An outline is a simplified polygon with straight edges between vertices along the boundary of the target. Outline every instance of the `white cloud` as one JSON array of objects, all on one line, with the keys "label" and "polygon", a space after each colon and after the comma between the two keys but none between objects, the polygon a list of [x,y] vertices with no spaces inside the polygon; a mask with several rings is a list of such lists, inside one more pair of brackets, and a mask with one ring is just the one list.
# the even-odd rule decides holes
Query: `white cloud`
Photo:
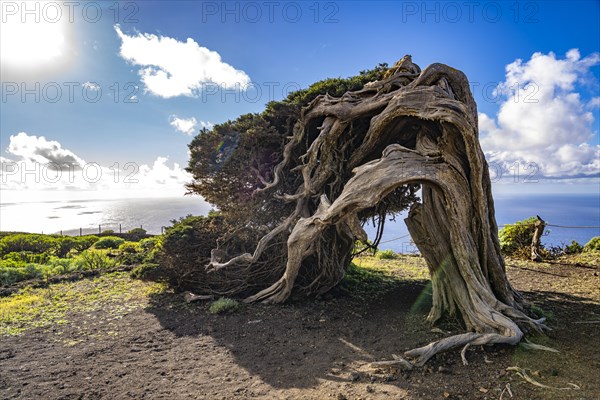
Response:
[{"label": "white cloud", "polygon": [[[169,166],[167,157],[158,157],[151,165],[131,163],[120,164],[117,170],[114,164],[109,167],[90,162],[86,163],[83,159],[72,152],[63,148],[59,142],[21,132],[17,135],[11,136],[9,145],[6,151],[11,158],[0,157],[0,188],[3,194],[19,198],[30,198],[33,192],[38,198],[40,193],[55,193],[63,192],[67,198],[70,193],[81,192],[92,193],[93,198],[164,197],[181,195],[185,193],[184,184],[191,181],[191,176],[177,162]],[[78,166],[68,168],[65,164]],[[55,166],[61,164],[61,169]]]},{"label": "white cloud", "polygon": [[600,172],[600,146],[591,143],[598,133],[593,131],[594,115],[589,109],[599,101],[594,98],[586,104],[581,98],[580,89],[594,80],[590,76],[590,68],[600,63],[600,54],[594,53],[582,59],[577,49],[571,49],[562,60],[551,52],[547,54],[535,53],[527,63],[519,59],[506,66],[506,80],[498,86],[497,92],[505,96],[495,120],[484,113],[479,113],[479,129],[481,133],[481,143],[489,162],[503,166],[506,171],[517,162],[523,165],[535,163],[541,176],[549,177],[597,176]]},{"label": "white cloud", "polygon": [[139,73],[147,91],[161,97],[168,98],[179,96],[195,97],[202,90],[202,86],[211,83],[227,89],[242,89],[250,83],[250,78],[244,71],[238,70],[221,60],[221,56],[216,52],[201,46],[189,37],[185,43],[169,37],[143,33],[138,33],[132,36],[125,34],[117,24],[115,29],[122,42],[120,50],[121,57],[133,64],[141,67]]},{"label": "white cloud", "polygon": [[196,133],[196,129],[198,125],[202,128],[212,129],[213,125],[211,122],[205,121],[198,121],[193,117],[185,119],[186,118],[180,118],[176,115],[170,115],[170,125],[174,127],[178,131],[186,134],[191,136]]},{"label": "white cloud", "polygon": [[96,83],[88,81],[87,81],[82,84],[82,87],[88,90],[91,90],[96,92],[100,90],[100,86]]},{"label": "white cloud", "polygon": [[591,109],[598,108],[600,108],[600,97],[594,97],[587,103],[587,107]]},{"label": "white cloud", "polygon": [[184,133],[188,135],[193,135],[195,131],[198,121],[193,117],[187,119],[178,117],[175,115],[170,116],[170,125],[174,127],[178,131]]},{"label": "white cloud", "polygon": [[7,152],[20,158],[25,161],[34,162],[41,164],[50,164],[54,169],[65,166],[82,167],[86,162],[71,151],[67,149],[63,149],[60,143],[56,141],[49,141],[43,136],[31,136],[24,132],[21,132],[16,135],[11,135]]}]

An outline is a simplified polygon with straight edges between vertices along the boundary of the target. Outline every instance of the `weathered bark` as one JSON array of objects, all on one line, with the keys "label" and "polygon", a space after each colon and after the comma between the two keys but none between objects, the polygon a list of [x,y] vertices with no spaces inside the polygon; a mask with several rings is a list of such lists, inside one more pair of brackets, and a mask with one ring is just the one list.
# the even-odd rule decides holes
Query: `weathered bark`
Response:
[{"label": "weathered bark", "polygon": [[[406,222],[412,238],[427,261],[433,285],[433,305],[428,318],[433,323],[446,314],[459,314],[469,332],[405,353],[420,366],[436,353],[453,347],[493,343],[517,344],[528,330],[543,330],[543,323],[526,316],[526,303],[508,282],[499,243],[488,169],[478,138],[477,109],[464,74],[445,65],[435,64],[422,71],[406,56],[395,65],[384,80],[368,84],[361,91],[347,93],[339,99],[327,95],[318,97],[303,111],[282,162],[275,170],[274,179],[264,190],[276,187],[297,143],[309,140],[301,169],[303,183],[296,193],[280,195],[281,200],[297,202],[296,212],[269,235],[291,230],[287,239],[285,268],[279,280],[245,300],[281,303],[289,297],[301,272],[309,268],[317,271],[309,287],[317,287],[319,293],[328,290],[342,278],[355,239],[365,240],[358,221],[365,210],[374,210],[383,203],[395,204],[410,185],[421,184],[422,202],[413,204]],[[256,263],[270,238],[268,234],[253,255],[242,255],[227,263],[212,263],[211,267],[222,268],[241,262]]]},{"label": "weathered bark", "polygon": [[535,223],[535,228],[531,246],[531,260],[535,262],[540,262],[544,260],[539,253],[540,248],[541,244],[541,237],[543,234],[545,227],[545,221],[538,216],[537,215],[537,219]]}]

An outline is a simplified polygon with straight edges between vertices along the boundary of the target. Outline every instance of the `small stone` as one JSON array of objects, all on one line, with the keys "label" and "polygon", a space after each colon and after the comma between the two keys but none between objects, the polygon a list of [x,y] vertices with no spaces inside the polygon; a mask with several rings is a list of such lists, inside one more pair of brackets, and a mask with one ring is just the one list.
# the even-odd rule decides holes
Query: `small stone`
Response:
[{"label": "small stone", "polygon": [[337,400],[347,400],[347,398],[344,394],[340,393],[338,393],[337,396]]},{"label": "small stone", "polygon": [[552,369],[551,368],[550,373],[553,376],[557,376],[559,375],[559,371],[556,369]]},{"label": "small stone", "polygon": [[443,393],[443,397],[446,398],[450,397],[450,393],[446,391]]},{"label": "small stone", "polygon": [[449,369],[443,366],[439,366],[438,368],[438,372],[443,373],[449,373],[450,371]]},{"label": "small stone", "polygon": [[373,387],[368,385],[366,387],[367,392],[372,393],[375,391]]},{"label": "small stone", "polygon": [[481,387],[480,386],[479,391],[482,393],[487,393],[489,390],[485,388]]},{"label": "small stone", "polygon": [[359,381],[361,379],[361,375],[360,374],[356,372],[352,372],[350,375],[351,381],[354,382]]}]

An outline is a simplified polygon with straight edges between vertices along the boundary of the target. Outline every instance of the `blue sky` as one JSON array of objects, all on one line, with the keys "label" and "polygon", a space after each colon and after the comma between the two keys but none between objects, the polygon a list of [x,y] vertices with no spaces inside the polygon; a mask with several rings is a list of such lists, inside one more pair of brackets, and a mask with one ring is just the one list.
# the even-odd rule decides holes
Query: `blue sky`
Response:
[{"label": "blue sky", "polygon": [[[181,195],[188,177],[182,169],[187,163],[187,145],[201,126],[223,122],[244,113],[261,111],[267,101],[281,99],[289,89],[304,88],[321,78],[350,76],[383,62],[392,63],[409,53],[422,68],[437,61],[462,70],[468,76],[479,110],[482,145],[496,176],[498,192],[600,192],[599,128],[600,114],[600,6],[598,1],[483,2],[267,2],[145,1],[92,1],[69,7],[66,2],[28,2],[25,11],[21,2],[2,1],[0,147],[3,201],[34,196],[70,197],[80,193],[109,197]],[[48,162],[70,162],[75,167],[67,172],[45,168]]]}]

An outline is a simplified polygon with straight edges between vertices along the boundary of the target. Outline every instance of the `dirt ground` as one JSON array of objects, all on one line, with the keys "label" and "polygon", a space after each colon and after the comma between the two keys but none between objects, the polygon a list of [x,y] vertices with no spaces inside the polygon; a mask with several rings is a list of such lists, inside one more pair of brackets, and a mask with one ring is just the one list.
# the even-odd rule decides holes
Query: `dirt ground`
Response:
[{"label": "dirt ground", "polygon": [[[19,336],[0,336],[0,399],[243,399],[247,398],[282,399],[600,399],[600,323],[600,271],[598,265],[534,264],[508,261],[510,279],[548,320],[553,330],[545,337],[533,337],[530,341],[556,348],[560,353],[506,347],[472,348],[467,351],[468,365],[462,365],[458,350],[436,356],[425,368],[406,372],[373,369],[370,365],[372,361],[392,359],[393,355],[461,330],[457,323],[447,323],[434,332],[424,320],[430,303],[425,280],[397,279],[383,296],[359,297],[339,292],[318,300],[298,300],[279,306],[251,305],[234,314],[214,315],[208,312],[209,303],[184,304],[181,294],[151,293],[134,305],[131,299],[113,299],[110,305],[94,311],[69,311],[63,324],[32,329]],[[524,367],[535,380],[556,389],[538,388],[506,368],[512,366]],[[129,280],[123,272],[114,276],[114,280]],[[115,306],[123,312],[115,315]]]}]

